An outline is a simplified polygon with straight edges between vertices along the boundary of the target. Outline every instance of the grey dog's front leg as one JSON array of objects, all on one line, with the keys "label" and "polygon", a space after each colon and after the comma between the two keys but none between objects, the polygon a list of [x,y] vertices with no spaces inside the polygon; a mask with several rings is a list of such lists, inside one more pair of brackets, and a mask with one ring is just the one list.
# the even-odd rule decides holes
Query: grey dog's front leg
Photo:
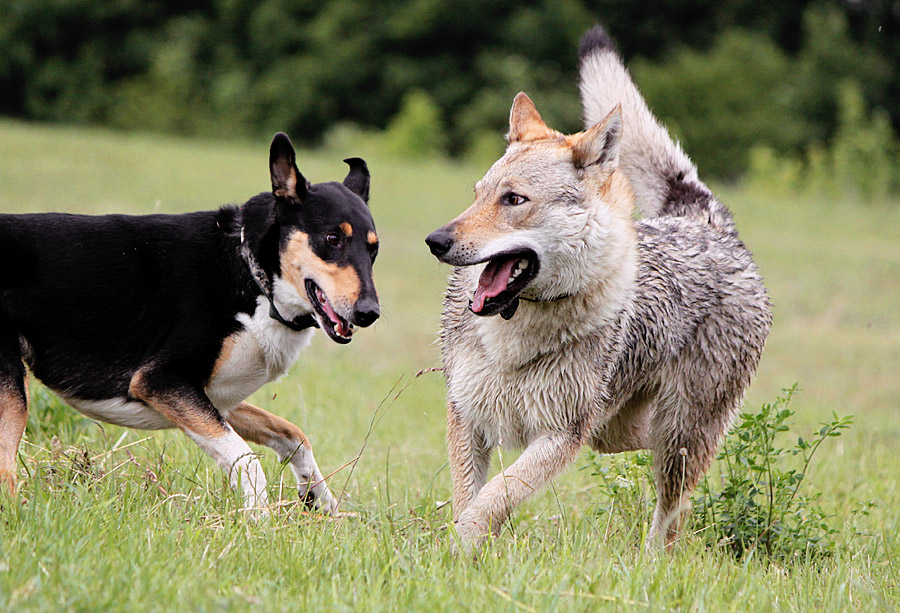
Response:
[{"label": "grey dog's front leg", "polygon": [[496,535],[515,507],[554,477],[577,456],[581,443],[580,437],[570,432],[545,434],[533,441],[516,461],[484,486],[468,507],[456,517],[456,530],[466,549],[476,546],[491,534]]},{"label": "grey dog's front leg", "polygon": [[490,458],[491,448],[484,444],[483,437],[479,436],[471,424],[465,422],[454,405],[451,402],[448,406],[447,438],[449,462],[453,491],[453,516],[455,521],[468,506],[485,484]]}]

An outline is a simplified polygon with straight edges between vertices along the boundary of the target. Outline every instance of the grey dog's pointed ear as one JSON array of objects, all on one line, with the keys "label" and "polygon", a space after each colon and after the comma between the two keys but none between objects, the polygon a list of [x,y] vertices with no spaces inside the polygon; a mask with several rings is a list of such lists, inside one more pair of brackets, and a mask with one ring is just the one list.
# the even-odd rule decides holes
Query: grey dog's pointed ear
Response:
[{"label": "grey dog's pointed ear", "polygon": [[273,194],[278,198],[299,204],[306,196],[308,192],[308,183],[296,166],[295,152],[289,137],[280,131],[274,137],[270,147],[270,170]]},{"label": "grey dog's pointed ear", "polygon": [[515,98],[510,111],[509,130],[507,137],[509,143],[532,141],[555,136],[556,132],[547,126],[541,117],[533,102],[524,92],[520,92]]},{"label": "grey dog's pointed ear", "polygon": [[618,155],[623,125],[622,118],[621,105],[617,105],[605,118],[587,130],[577,135],[572,141],[573,159],[576,168],[581,170],[596,166],[600,171],[608,172],[618,166]]},{"label": "grey dog's pointed ear", "polygon": [[364,202],[368,203],[369,197],[370,174],[365,161],[360,158],[349,158],[342,160],[351,167],[347,177],[343,180],[343,185],[351,191],[359,196]]}]

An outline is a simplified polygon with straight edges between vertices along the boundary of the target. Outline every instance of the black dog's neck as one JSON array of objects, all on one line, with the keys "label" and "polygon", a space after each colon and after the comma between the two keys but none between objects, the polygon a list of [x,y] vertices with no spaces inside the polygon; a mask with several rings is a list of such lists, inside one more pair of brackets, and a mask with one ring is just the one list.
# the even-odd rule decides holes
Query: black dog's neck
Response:
[{"label": "black dog's neck", "polygon": [[[256,201],[265,195],[261,195],[252,199],[240,209],[237,217],[239,237],[239,250],[242,261],[259,291],[270,304],[269,316],[291,330],[300,331],[319,326],[312,314],[301,315],[289,320],[283,317],[275,305],[273,279],[278,267],[279,259],[277,254],[278,232],[273,208]],[[264,267],[268,263],[272,272],[270,276]],[[270,251],[275,252],[268,255],[266,247],[271,247]]]}]

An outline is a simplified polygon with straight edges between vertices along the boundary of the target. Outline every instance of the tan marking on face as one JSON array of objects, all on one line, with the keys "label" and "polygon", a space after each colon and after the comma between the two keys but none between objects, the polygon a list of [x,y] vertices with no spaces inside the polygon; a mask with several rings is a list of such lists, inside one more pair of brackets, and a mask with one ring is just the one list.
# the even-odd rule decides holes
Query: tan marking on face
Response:
[{"label": "tan marking on face", "polygon": [[477,203],[459,217],[454,225],[454,229],[458,237],[464,237],[468,240],[472,240],[476,242],[488,242],[502,235],[504,227],[502,209],[500,204],[496,202]]},{"label": "tan marking on face", "polygon": [[371,245],[372,245],[378,242],[378,240],[377,236],[374,231],[369,231],[367,235],[367,243]]},{"label": "tan marking on face", "polygon": [[352,227],[349,223],[345,222],[339,226],[343,232],[348,238],[352,237],[353,233],[353,231]]},{"label": "tan marking on face", "polygon": [[219,438],[225,435],[228,431],[223,423],[217,420],[204,408],[200,408],[192,404],[187,398],[171,393],[161,393],[151,389],[145,382],[142,370],[133,375],[129,385],[129,393],[159,412],[170,421],[175,424],[181,429],[208,438]]},{"label": "tan marking on face", "polygon": [[10,494],[14,494],[16,481],[15,458],[24,431],[27,418],[27,406],[19,392],[11,388],[0,388],[0,486],[6,487]]},{"label": "tan marking on face", "polygon": [[536,153],[568,156],[565,144],[562,140],[553,138],[516,146],[508,151],[476,186],[476,201],[464,212],[451,223],[458,238],[465,240],[476,247],[490,242],[508,233],[527,228],[532,217],[541,207],[539,199],[517,206],[508,206],[501,203],[501,198],[509,191],[520,193],[524,195],[531,191],[526,186],[532,181],[515,169],[520,166],[521,159]]},{"label": "tan marking on face", "polygon": [[359,298],[361,282],[357,273],[352,266],[340,266],[323,260],[316,255],[309,244],[309,236],[305,233],[296,230],[291,237],[281,255],[281,270],[283,278],[294,287],[301,296],[306,296],[305,279],[310,278],[322,289],[329,301],[336,309],[343,303],[345,314],[338,312],[346,317],[352,306]]},{"label": "tan marking on face", "polygon": [[269,445],[274,440],[282,440],[290,443],[301,444],[306,448],[311,450],[312,446],[305,434],[298,427],[284,419],[248,403],[244,402],[228,414],[227,420],[238,434],[246,440],[262,445]]}]

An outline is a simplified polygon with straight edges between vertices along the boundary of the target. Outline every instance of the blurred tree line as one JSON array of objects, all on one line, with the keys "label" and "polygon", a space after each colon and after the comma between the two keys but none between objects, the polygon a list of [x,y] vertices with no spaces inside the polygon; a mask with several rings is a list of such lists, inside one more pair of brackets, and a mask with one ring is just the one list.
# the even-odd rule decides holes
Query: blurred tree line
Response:
[{"label": "blurred tree line", "polygon": [[[613,35],[653,108],[707,173],[731,179],[749,167],[789,158],[805,168],[833,150],[853,112],[857,124],[878,134],[889,166],[897,160],[895,133],[900,126],[900,2],[893,0],[647,0],[638,3],[615,0],[119,0],[0,0],[0,114],[30,119],[232,137],[261,137],[282,129],[305,143],[319,143],[336,125],[350,122],[368,129],[387,129],[396,152],[486,155],[499,149],[511,99],[521,89],[532,95],[550,125],[569,132],[580,128],[576,47],[581,34],[596,21],[604,24]],[[887,170],[895,187],[899,182],[895,166]]]}]

